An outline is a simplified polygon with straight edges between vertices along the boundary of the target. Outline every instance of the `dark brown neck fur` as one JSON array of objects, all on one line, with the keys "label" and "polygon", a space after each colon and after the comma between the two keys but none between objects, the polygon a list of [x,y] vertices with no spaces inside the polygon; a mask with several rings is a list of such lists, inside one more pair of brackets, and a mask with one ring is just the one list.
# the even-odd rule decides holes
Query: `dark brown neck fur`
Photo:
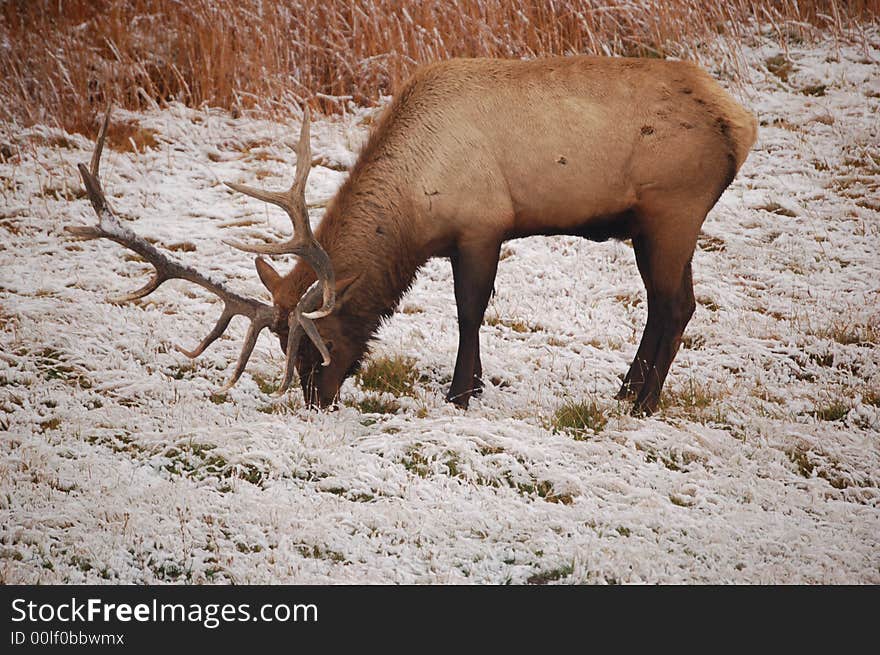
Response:
[{"label": "dark brown neck fur", "polygon": [[[329,255],[338,284],[356,278],[346,293],[344,302],[335,312],[342,320],[351,321],[351,336],[366,343],[378,328],[383,318],[390,316],[402,296],[413,282],[416,272],[428,257],[412,228],[411,210],[400,190],[392,187],[386,181],[396,177],[382,174],[391,162],[372,162],[369,171],[357,165],[329,206],[316,232],[316,238]],[[292,308],[315,278],[314,271],[307,265],[300,261],[284,280],[284,305]]]}]

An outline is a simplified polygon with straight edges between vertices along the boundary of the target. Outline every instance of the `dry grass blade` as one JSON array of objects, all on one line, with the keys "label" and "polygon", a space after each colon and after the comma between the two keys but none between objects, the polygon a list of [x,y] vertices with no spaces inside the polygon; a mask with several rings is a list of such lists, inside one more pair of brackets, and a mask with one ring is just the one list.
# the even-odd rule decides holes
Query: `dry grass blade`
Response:
[{"label": "dry grass blade", "polygon": [[[220,5],[210,2],[181,3],[176,0],[65,0],[33,0],[3,3],[0,9],[0,66],[6,73],[0,80],[0,94],[6,101],[0,109],[0,119],[27,122],[55,122],[69,131],[90,132],[96,110],[110,101],[127,108],[142,109],[174,100],[193,106],[220,106],[236,112],[252,109],[279,116],[289,116],[300,101],[307,101],[315,108],[331,112],[343,110],[348,99],[367,105],[392,92],[419,64],[454,57],[531,57],[547,55],[590,54],[728,60],[736,56],[737,43],[754,33],[754,23],[771,26],[784,46],[788,39],[807,40],[823,29],[841,38],[860,38],[865,23],[878,21],[880,0],[734,0],[724,3],[706,3],[701,0],[668,0],[662,3],[615,0],[445,0],[428,4],[413,0],[304,0],[268,3],[252,0]],[[721,34],[727,46],[707,48],[706,43]]]}]

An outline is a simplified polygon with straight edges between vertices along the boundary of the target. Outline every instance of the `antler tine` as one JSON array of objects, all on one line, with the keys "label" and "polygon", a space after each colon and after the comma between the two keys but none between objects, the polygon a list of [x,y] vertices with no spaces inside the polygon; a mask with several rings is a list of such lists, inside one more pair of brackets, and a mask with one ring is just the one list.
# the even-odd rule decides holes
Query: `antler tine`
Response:
[{"label": "antler tine", "polygon": [[289,190],[282,192],[263,190],[235,183],[225,182],[227,186],[237,191],[280,207],[285,210],[291,220],[293,234],[289,240],[274,244],[247,244],[237,241],[224,241],[229,245],[246,252],[271,255],[292,254],[300,257],[312,266],[323,288],[323,304],[319,310],[304,314],[307,318],[316,319],[330,314],[335,304],[335,277],[329,258],[314,236],[310,226],[305,194],[305,188],[311,168],[310,127],[310,115],[309,108],[305,106],[299,141],[296,147],[297,161],[294,180]]},{"label": "antler tine", "polygon": [[265,328],[272,324],[273,316],[265,316],[263,317],[256,317],[252,320],[245,339],[236,367],[230,380],[218,391],[223,394],[234,386],[243,372],[255,346],[259,333]]},{"label": "antler tine", "polygon": [[160,274],[154,274],[148,282],[142,287],[134,291],[127,294],[108,299],[110,303],[116,304],[120,304],[133,301],[145,297],[157,289],[165,280]]},{"label": "antler tine", "polygon": [[[294,182],[290,190],[291,196],[295,192],[297,196],[303,200],[303,204],[305,207],[305,190],[311,167],[310,126],[310,110],[307,104],[304,108],[300,136],[296,149],[297,159],[297,167]],[[310,235],[311,231],[307,219],[304,226]]]},{"label": "antler tine", "polygon": [[305,333],[323,356],[322,366],[330,365],[331,360],[329,351],[320,336],[313,322],[303,310],[317,307],[321,298],[319,282],[315,281],[310,287],[287,318],[289,327],[284,377],[275,395],[280,396],[286,392],[293,378],[295,370],[295,360],[301,339]]},{"label": "antler tine", "polygon": [[307,206],[305,200],[305,190],[307,181],[311,168],[310,127],[310,113],[309,108],[305,106],[299,140],[295,150],[297,157],[294,180],[290,188],[284,192],[269,191],[235,183],[225,182],[230,188],[250,196],[278,206],[287,212],[292,224],[293,234],[289,242],[304,243],[314,238],[308,218]]},{"label": "antler tine", "polygon": [[84,226],[66,226],[66,231],[80,238],[87,239],[107,238],[138,254],[155,268],[155,273],[147,284],[135,291],[112,300],[114,302],[125,302],[145,297],[157,289],[166,281],[172,279],[182,279],[198,285],[219,297],[224,302],[224,308],[215,326],[196,348],[191,351],[175,346],[181,352],[191,358],[196,357],[223,334],[234,316],[241,315],[249,319],[251,324],[232,378],[223,388],[225,392],[238,380],[248,361],[260,332],[274,323],[275,317],[274,308],[254,299],[241,296],[231,291],[220,283],[180,263],[160,251],[120,222],[106,200],[99,177],[100,161],[109,124],[110,110],[109,106],[96,142],[89,169],[83,163],[78,165],[89,199],[98,217],[98,225]]},{"label": "antler tine", "polygon": [[215,341],[224,333],[234,315],[232,312],[225,308],[214,327],[211,331],[194,350],[190,351],[176,344],[175,349],[189,358],[194,359],[200,355]]},{"label": "antler tine", "polygon": [[96,146],[91,159],[90,166],[90,173],[95,180],[99,181],[99,167],[105,138],[108,129],[112,106],[108,104],[103,122],[96,142]]}]

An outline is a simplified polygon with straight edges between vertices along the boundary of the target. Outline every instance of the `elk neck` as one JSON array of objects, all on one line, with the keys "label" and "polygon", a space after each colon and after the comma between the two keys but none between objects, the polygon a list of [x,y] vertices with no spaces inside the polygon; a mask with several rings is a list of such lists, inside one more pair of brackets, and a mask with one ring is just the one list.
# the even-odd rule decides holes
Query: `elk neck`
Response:
[{"label": "elk neck", "polygon": [[[316,238],[330,257],[338,284],[355,279],[344,294],[345,301],[338,311],[343,315],[357,318],[367,332],[366,339],[377,329],[382,318],[389,316],[412,283],[418,270],[431,254],[419,240],[411,204],[405,191],[396,181],[402,178],[389,172],[391,162],[385,161],[369,167],[355,166],[348,179],[328,206],[325,215],[316,231]],[[315,279],[311,266],[299,261],[285,279],[285,289],[290,295],[283,301],[292,307]]]}]

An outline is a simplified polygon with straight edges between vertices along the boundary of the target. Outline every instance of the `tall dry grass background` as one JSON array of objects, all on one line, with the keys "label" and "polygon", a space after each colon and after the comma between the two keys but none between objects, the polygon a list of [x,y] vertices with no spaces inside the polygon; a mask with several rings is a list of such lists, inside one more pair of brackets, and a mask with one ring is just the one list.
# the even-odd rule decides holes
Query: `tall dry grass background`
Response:
[{"label": "tall dry grass background", "polygon": [[520,57],[580,53],[637,56],[675,56],[736,66],[737,46],[761,30],[776,36],[783,47],[791,40],[809,40],[821,32],[856,39],[866,24],[877,22],[880,0],[733,0],[715,3],[698,0],[441,0],[434,2],[406,0],[244,0],[229,2],[204,0],[10,0],[0,4],[0,120],[55,124],[71,131],[90,131],[96,115],[109,101],[134,110],[173,100],[193,106],[217,106],[236,112],[255,110],[272,115],[297,112],[297,103],[307,101],[322,112],[338,110],[347,100],[366,105],[389,93],[419,64],[459,56]]}]

